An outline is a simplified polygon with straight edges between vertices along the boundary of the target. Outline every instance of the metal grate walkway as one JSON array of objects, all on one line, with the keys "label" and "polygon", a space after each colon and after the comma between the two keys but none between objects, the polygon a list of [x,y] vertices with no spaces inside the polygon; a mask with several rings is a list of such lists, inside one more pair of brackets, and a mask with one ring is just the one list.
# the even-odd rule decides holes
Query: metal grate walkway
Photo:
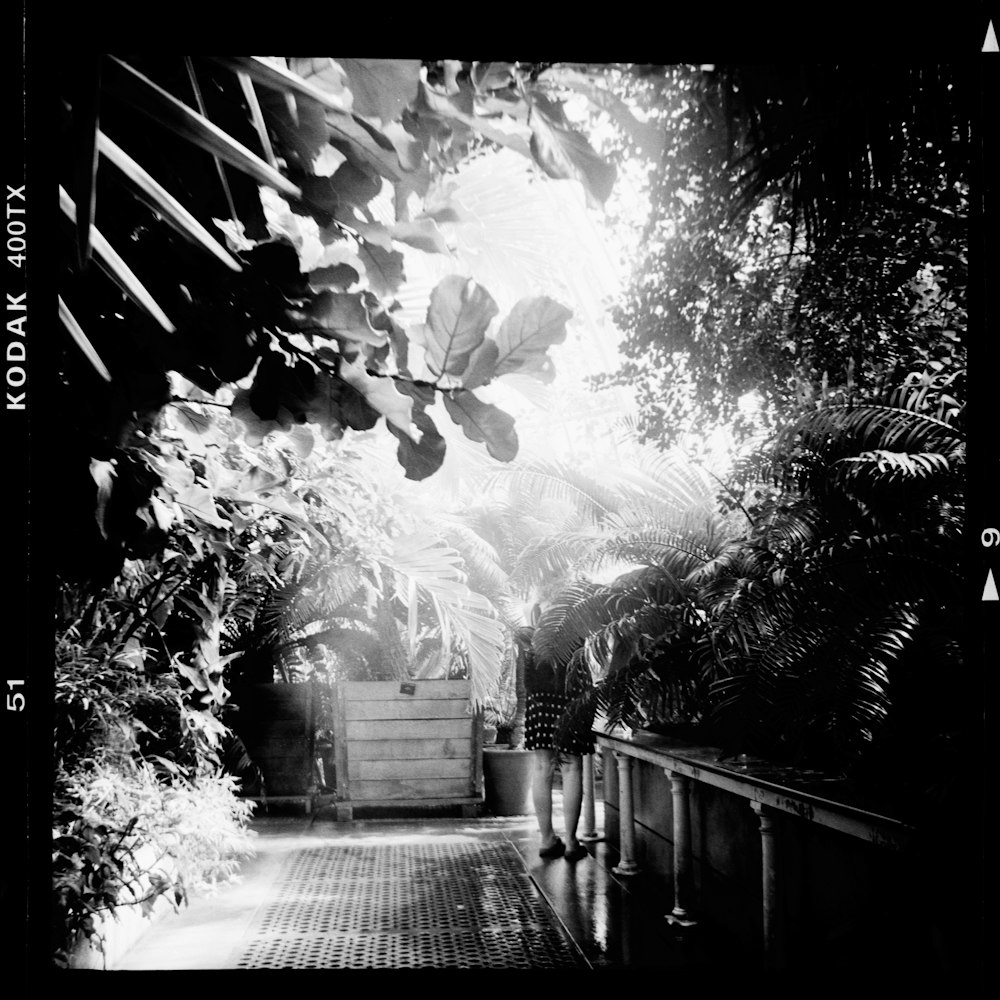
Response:
[{"label": "metal grate walkway", "polygon": [[464,842],[431,844],[325,846],[298,850],[291,854],[275,886],[275,897],[260,908],[249,930],[249,940],[236,964],[241,969],[403,968],[525,968],[570,967],[585,964],[533,884],[512,844],[501,842]]}]

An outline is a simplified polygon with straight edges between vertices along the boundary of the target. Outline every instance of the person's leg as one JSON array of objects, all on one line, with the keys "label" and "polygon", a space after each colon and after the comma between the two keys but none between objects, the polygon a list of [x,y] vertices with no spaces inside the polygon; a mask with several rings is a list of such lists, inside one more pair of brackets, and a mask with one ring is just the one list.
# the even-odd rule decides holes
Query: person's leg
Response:
[{"label": "person's leg", "polygon": [[568,853],[578,846],[577,830],[582,804],[582,757],[574,754],[563,754],[560,768],[562,777],[563,811],[566,835],[566,848]]},{"label": "person's leg", "polygon": [[552,791],[555,763],[555,752],[550,749],[537,749],[533,751],[532,780],[532,795],[535,812],[543,849],[552,846],[557,840],[552,824]]}]

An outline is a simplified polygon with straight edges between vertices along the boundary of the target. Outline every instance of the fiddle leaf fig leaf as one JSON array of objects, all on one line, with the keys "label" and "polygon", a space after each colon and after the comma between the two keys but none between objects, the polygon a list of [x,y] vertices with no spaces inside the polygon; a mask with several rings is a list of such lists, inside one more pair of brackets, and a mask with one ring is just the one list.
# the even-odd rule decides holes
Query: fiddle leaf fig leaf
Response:
[{"label": "fiddle leaf fig leaf", "polygon": [[328,288],[332,290],[345,290],[360,281],[360,271],[349,263],[341,262],[318,268],[309,273],[309,282],[312,287],[318,289]]},{"label": "fiddle leaf fig leaf", "polygon": [[359,244],[358,255],[364,266],[370,289],[382,299],[390,299],[396,294],[405,279],[403,267],[404,261],[403,255],[398,251],[388,251],[375,244],[364,242]]},{"label": "fiddle leaf fig leaf", "polygon": [[502,89],[511,85],[515,80],[512,63],[504,62],[481,62],[474,65],[471,73],[473,84],[478,92],[485,92]]},{"label": "fiddle leaf fig leaf", "polygon": [[616,178],[616,169],[612,163],[602,158],[592,147],[584,135],[557,123],[536,104],[532,108],[529,123],[531,130],[530,149],[534,159],[547,175],[556,179],[574,179],[580,181],[585,190],[590,203],[601,207],[610,195]]},{"label": "fiddle leaf fig leaf", "polygon": [[462,384],[465,389],[472,389],[487,384],[495,377],[499,350],[497,343],[487,335],[479,347],[470,355],[468,364],[462,376]]},{"label": "fiddle leaf fig leaf", "polygon": [[345,224],[351,228],[367,245],[379,248],[386,253],[391,253],[393,249],[392,244],[392,238],[389,228],[381,222],[370,222],[353,216],[341,215],[337,217],[337,221]]},{"label": "fiddle leaf fig leaf", "polygon": [[310,190],[314,192],[314,197],[321,196],[325,198],[320,204],[332,214],[347,212],[349,206],[360,208],[365,206],[377,196],[381,189],[381,180],[376,172],[365,169],[348,160],[339,166],[330,178],[318,179]]},{"label": "fiddle leaf fig leaf", "polygon": [[323,291],[314,297],[307,315],[312,322],[331,332],[334,336],[378,347],[384,346],[388,339],[386,334],[373,328],[361,293],[345,293],[330,291]]},{"label": "fiddle leaf fig leaf", "polygon": [[360,159],[364,164],[392,182],[400,181],[403,172],[396,149],[391,140],[362,118],[327,109],[325,119],[331,144],[350,159]]},{"label": "fiddle leaf fig leaf", "polygon": [[572,311],[547,296],[520,299],[501,325],[496,338],[498,350],[495,366],[495,375],[516,373],[530,375],[547,382],[552,380],[554,373],[551,360],[546,353],[549,346],[562,343],[566,336],[566,323],[572,316]]},{"label": "fiddle leaf fig leaf", "polygon": [[405,478],[415,481],[426,479],[441,467],[446,453],[446,443],[430,416],[424,410],[415,410],[413,414],[413,422],[420,436],[415,438],[388,423],[388,429],[399,441],[397,452],[397,459],[404,470]]},{"label": "fiddle leaf fig leaf", "polygon": [[556,66],[545,70],[538,78],[540,83],[570,88],[584,95],[592,105],[607,113],[627,132],[645,156],[651,159],[659,157],[665,144],[665,132],[656,124],[640,122],[625,102],[609,88],[600,85],[577,70],[564,66]]},{"label": "fiddle leaf fig leaf", "polygon": [[434,220],[429,218],[407,222],[399,222],[388,228],[391,238],[428,253],[450,254],[450,249],[444,236]]},{"label": "fiddle leaf fig leaf", "polygon": [[337,102],[344,111],[352,110],[352,92],[348,87],[349,79],[344,67],[330,57],[292,57],[288,65],[289,70]]},{"label": "fiddle leaf fig leaf", "polygon": [[413,399],[398,392],[392,379],[369,375],[363,362],[360,358],[350,363],[341,361],[339,373],[341,379],[360,393],[368,404],[386,418],[387,423],[397,428],[406,434],[412,435],[412,421]]},{"label": "fiddle leaf fig leaf", "polygon": [[251,404],[251,390],[243,388],[236,390],[231,407],[231,413],[244,427],[244,436],[248,444],[255,447],[260,445],[268,434],[274,431],[290,428],[290,423],[284,423],[274,418],[268,418],[259,416]]},{"label": "fiddle leaf fig leaf", "polygon": [[455,423],[460,426],[470,440],[485,444],[490,455],[499,461],[508,462],[517,456],[518,440],[512,417],[494,405],[485,403],[467,389],[459,389],[444,395],[445,408]]},{"label": "fiddle leaf fig leaf", "polygon": [[344,426],[357,431],[366,431],[372,429],[377,423],[381,414],[371,405],[359,389],[340,379],[331,379],[331,392],[335,392],[341,420]]},{"label": "fiddle leaf fig leaf", "polygon": [[423,329],[428,365],[435,374],[461,375],[466,369],[470,356],[482,343],[489,324],[499,311],[495,302],[488,292],[472,280],[458,275],[448,275],[432,290],[426,323]]},{"label": "fiddle leaf fig leaf", "polygon": [[425,252],[447,254],[451,253],[444,235],[433,219],[424,219],[387,225],[379,222],[368,222],[358,218],[338,215],[337,220],[344,223],[355,231],[369,245],[376,246],[387,252],[392,252],[394,240],[408,245]]},{"label": "fiddle leaf fig leaf", "polygon": [[383,132],[392,143],[399,159],[401,168],[408,173],[418,170],[424,162],[422,145],[419,139],[409,133],[400,122],[391,122],[383,127]]},{"label": "fiddle leaf fig leaf", "polygon": [[336,63],[344,70],[354,100],[353,109],[355,113],[384,122],[396,121],[402,114],[403,110],[415,100],[420,86],[421,64],[419,60],[386,59],[337,59]]}]

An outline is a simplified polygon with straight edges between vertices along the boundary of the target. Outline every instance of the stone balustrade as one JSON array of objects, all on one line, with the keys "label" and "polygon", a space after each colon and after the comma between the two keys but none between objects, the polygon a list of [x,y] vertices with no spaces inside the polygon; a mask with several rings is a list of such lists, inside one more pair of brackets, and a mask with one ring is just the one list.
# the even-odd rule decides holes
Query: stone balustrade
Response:
[{"label": "stone balustrade", "polygon": [[904,852],[913,832],[905,823],[823,795],[838,784],[820,773],[779,767],[762,759],[744,757],[724,758],[717,747],[695,746],[650,733],[612,730],[597,734],[598,748],[609,752],[617,766],[619,863],[613,871],[622,876],[635,876],[643,870],[636,846],[634,767],[638,760],[662,770],[670,784],[670,829],[659,832],[672,843],[673,908],[665,918],[674,925],[688,927],[698,923],[698,902],[693,874],[691,799],[694,786],[708,786],[744,800],[754,815],[759,834],[761,883],[760,888],[759,941],[765,966],[776,968],[785,965],[785,946],[779,902],[781,889],[782,827],[779,817],[789,815],[890,852]]}]

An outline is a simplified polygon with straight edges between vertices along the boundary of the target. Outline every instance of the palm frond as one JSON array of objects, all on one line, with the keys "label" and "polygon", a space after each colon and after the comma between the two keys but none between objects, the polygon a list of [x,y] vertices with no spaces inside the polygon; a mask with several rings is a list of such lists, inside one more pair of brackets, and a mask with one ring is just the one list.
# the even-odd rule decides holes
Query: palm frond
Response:
[{"label": "palm frond", "polygon": [[492,594],[502,594],[507,588],[509,577],[501,565],[497,550],[481,535],[469,526],[454,518],[446,519],[441,517],[439,525],[445,540],[459,552],[471,581],[475,581],[476,589],[484,593],[488,590]]},{"label": "palm frond", "polygon": [[690,517],[672,524],[635,515],[634,510],[628,510],[622,515],[610,515],[602,526],[607,539],[602,558],[620,558],[625,551],[632,552],[631,560],[638,563],[667,566],[678,556],[690,563],[704,562],[716,556],[725,540],[721,526],[717,520],[705,520],[698,511]]},{"label": "palm frond", "polygon": [[829,529],[829,512],[820,507],[814,499],[796,494],[785,493],[766,502],[756,511],[750,536],[774,552],[785,550],[801,551],[805,547],[818,543]]},{"label": "palm frond", "polygon": [[598,549],[604,544],[605,540],[597,528],[581,532],[565,532],[547,535],[531,540],[518,555],[517,560],[511,572],[511,580],[521,584],[539,583],[547,579],[560,577],[568,573],[573,567],[591,564]]},{"label": "palm frond", "polygon": [[922,490],[937,490],[944,480],[958,478],[964,463],[964,447],[958,443],[949,455],[938,452],[898,452],[879,449],[839,459],[833,471],[842,483],[848,487],[860,483],[873,490],[883,490],[887,488],[894,492],[915,487]]},{"label": "palm frond", "polygon": [[533,646],[538,656],[558,667],[565,666],[577,650],[588,642],[592,665],[597,668],[609,666],[615,639],[623,639],[624,631],[603,631],[628,615],[649,614],[649,622],[658,621],[656,609],[664,605],[673,589],[672,582],[657,568],[632,573],[611,584],[600,585],[584,580],[574,581],[562,589],[543,612],[534,633]]},{"label": "palm frond", "polygon": [[773,454],[774,461],[781,461],[804,451],[814,456],[816,461],[831,463],[839,458],[879,451],[920,454],[936,453],[951,454],[958,452],[965,438],[955,419],[942,419],[914,408],[913,404],[921,390],[914,389],[902,396],[898,395],[889,403],[873,403],[827,406],[806,415],[785,429],[776,442]]},{"label": "palm frond", "polygon": [[747,213],[762,197],[778,191],[793,204],[792,226],[804,228],[807,240],[821,239],[833,232],[867,200],[897,198],[918,212],[923,208],[900,183],[911,164],[932,156],[935,167],[944,167],[952,177],[960,176],[970,137],[968,78],[959,68],[941,65],[904,67],[889,81],[880,81],[875,94],[871,66],[833,63],[825,65],[753,66],[725,67],[712,74],[711,86],[704,87],[709,105],[724,108],[736,142],[731,149],[738,178],[734,202],[734,214]]},{"label": "palm frond", "polygon": [[487,598],[469,589],[460,554],[436,539],[430,539],[421,533],[395,539],[391,553],[384,558],[387,566],[408,585],[402,591],[408,594],[410,580],[432,601],[442,625],[453,629],[468,651],[473,704],[483,704],[500,673],[505,645],[504,633],[493,606]]},{"label": "palm frond", "polygon": [[618,506],[620,499],[616,491],[577,470],[558,462],[538,460],[524,465],[510,466],[487,481],[486,489],[502,487],[507,496],[516,497],[516,501],[526,512],[552,499],[571,505],[596,523]]}]

